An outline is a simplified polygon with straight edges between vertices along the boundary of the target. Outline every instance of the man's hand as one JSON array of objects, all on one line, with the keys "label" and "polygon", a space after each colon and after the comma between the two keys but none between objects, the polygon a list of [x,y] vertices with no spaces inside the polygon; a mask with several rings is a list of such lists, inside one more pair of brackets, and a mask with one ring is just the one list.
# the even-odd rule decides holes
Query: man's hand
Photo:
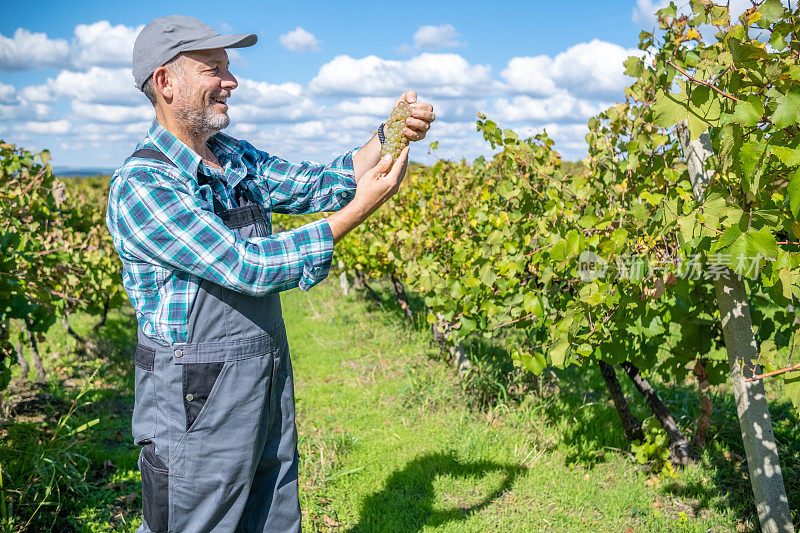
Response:
[{"label": "man's hand", "polygon": [[412,110],[411,115],[406,121],[406,126],[403,130],[404,135],[411,141],[418,141],[423,139],[430,128],[430,124],[435,120],[435,116],[432,105],[427,103],[418,103],[416,92],[412,90],[404,92],[398,101],[405,101],[410,105]]},{"label": "man's hand", "polygon": [[357,184],[355,196],[345,207],[326,218],[332,231],[334,244],[338,242],[342,237],[365,220],[387,200],[397,192],[406,172],[409,148],[405,147],[393,164],[389,155],[379,160],[377,164],[365,172]]},{"label": "man's hand", "polygon": [[[427,132],[430,128],[430,124],[435,120],[432,104],[417,102],[417,96],[415,90],[408,90],[397,101],[406,101],[412,108],[411,116],[406,121],[406,125],[403,129],[404,135],[411,141],[418,141],[425,138]],[[364,174],[378,163],[381,146],[377,136],[373,136],[364,146],[357,150],[353,157],[353,165],[356,183],[358,183]]]}]

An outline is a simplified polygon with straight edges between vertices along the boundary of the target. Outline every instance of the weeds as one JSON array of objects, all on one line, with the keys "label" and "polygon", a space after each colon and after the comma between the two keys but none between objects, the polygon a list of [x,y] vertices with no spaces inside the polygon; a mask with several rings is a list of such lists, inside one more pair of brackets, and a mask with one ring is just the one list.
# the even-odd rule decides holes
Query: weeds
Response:
[{"label": "weeds", "polygon": [[[1,508],[3,531],[43,531],[52,529],[66,498],[73,499],[85,497],[88,491],[86,476],[92,461],[74,450],[84,431],[98,423],[98,418],[71,428],[70,424],[77,410],[90,402],[80,403],[88,388],[82,387],[66,412],[62,414],[51,428],[31,423],[14,423],[7,428],[3,446],[0,450],[2,474],[8,481],[3,480],[0,489],[3,504]],[[97,371],[87,379],[91,383]]]}]

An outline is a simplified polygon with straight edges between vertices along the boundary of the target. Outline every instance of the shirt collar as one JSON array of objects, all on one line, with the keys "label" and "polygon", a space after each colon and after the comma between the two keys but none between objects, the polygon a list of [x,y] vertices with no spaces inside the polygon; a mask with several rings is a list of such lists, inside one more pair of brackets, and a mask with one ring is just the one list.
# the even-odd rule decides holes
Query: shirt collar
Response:
[{"label": "shirt collar", "polygon": [[[195,151],[190,148],[154,119],[149,129],[148,134],[153,143],[181,170],[190,176],[196,182],[198,169],[202,163],[202,169],[207,173],[209,169],[202,162],[202,158]],[[234,187],[245,177],[247,170],[241,158],[232,147],[224,134],[217,133],[210,138],[208,145],[217,157],[223,167],[223,173],[226,181],[230,187]]]},{"label": "shirt collar", "polygon": [[238,143],[231,137],[221,132],[217,132],[208,140],[208,145],[215,155],[222,166],[226,181],[230,187],[234,187],[247,175],[248,170],[240,152]]},{"label": "shirt collar", "polygon": [[148,132],[149,137],[156,146],[159,149],[180,169],[196,180],[197,170],[202,159],[198,154],[191,149],[160,124],[157,119],[154,119]]}]

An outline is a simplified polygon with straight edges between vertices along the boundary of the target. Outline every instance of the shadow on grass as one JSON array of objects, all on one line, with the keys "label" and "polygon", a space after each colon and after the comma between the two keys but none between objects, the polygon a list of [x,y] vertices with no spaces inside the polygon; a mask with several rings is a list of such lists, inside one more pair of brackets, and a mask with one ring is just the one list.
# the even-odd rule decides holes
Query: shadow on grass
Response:
[{"label": "shadow on grass", "polygon": [[[367,498],[362,505],[358,523],[350,529],[350,533],[363,532],[392,532],[413,533],[424,528],[441,526],[449,522],[464,520],[471,514],[478,512],[499,498],[512,487],[516,477],[526,469],[515,465],[506,465],[490,461],[462,462],[452,453],[443,452],[424,455],[411,461],[401,470],[395,472],[389,476],[383,489]],[[498,472],[502,477],[502,481],[475,505],[461,502],[448,509],[435,509],[436,496],[433,483],[440,477],[464,478],[476,484],[482,477]]]}]

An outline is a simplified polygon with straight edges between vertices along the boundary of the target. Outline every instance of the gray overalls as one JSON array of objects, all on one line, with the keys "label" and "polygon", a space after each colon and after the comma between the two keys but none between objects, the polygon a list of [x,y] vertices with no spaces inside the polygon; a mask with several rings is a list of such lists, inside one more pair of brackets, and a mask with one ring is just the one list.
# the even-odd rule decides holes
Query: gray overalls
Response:
[{"label": "gray overalls", "polygon": [[[135,443],[143,445],[138,462],[142,479],[143,524],[136,532],[299,532],[301,517],[298,496],[298,458],[292,369],[279,295],[247,296],[203,279],[189,316],[187,342],[168,345],[145,335],[140,326],[135,357],[135,402],[132,424]],[[267,218],[245,189],[236,189],[240,207],[227,210],[216,196],[213,209],[226,225],[243,238],[268,236],[271,228]],[[132,155],[173,163],[157,150],[142,149]],[[209,179],[201,174],[198,180]]]}]

